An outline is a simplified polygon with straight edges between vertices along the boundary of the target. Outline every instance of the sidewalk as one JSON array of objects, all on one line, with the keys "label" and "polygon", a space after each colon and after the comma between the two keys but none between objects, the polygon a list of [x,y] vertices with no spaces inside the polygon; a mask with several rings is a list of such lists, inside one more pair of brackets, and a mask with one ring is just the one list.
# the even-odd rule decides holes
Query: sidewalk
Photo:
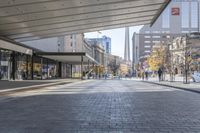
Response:
[{"label": "sidewalk", "polygon": [[198,93],[200,93],[200,83],[196,83],[191,81],[187,84],[183,83],[183,79],[179,78],[175,81],[171,82],[167,79],[165,80],[167,81],[161,81],[159,82],[157,78],[149,78],[148,80],[144,80],[144,82],[151,83],[151,84],[155,84],[169,87],[173,87],[179,89],[190,91]]},{"label": "sidewalk", "polygon": [[31,80],[15,81],[0,81],[0,94],[7,93],[15,92],[18,91],[22,91],[32,89],[38,89],[38,88],[50,86],[55,85],[67,84],[79,81],[82,81],[79,79],[55,79],[51,80]]}]

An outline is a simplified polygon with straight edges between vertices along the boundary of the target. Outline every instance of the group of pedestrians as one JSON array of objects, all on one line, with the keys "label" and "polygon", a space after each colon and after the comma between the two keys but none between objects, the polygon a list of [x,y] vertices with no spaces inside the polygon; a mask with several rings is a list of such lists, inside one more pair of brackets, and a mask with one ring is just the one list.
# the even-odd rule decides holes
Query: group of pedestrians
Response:
[{"label": "group of pedestrians", "polygon": [[[141,70],[140,72],[140,76],[142,79],[143,80],[148,80],[149,76],[149,71],[147,70]],[[159,81],[163,80],[162,79],[162,77],[163,73],[162,68],[159,68],[157,72]]]},{"label": "group of pedestrians", "polygon": [[146,71],[142,70],[141,73],[142,80],[145,80],[143,79],[148,80],[148,76],[149,74],[148,70],[144,70]]}]

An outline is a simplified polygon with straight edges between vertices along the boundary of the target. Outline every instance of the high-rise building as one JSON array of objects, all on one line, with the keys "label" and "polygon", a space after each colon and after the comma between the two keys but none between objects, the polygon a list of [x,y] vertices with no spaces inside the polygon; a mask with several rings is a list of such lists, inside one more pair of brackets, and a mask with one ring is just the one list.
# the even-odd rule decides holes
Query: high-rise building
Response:
[{"label": "high-rise building", "polygon": [[130,61],[130,50],[129,37],[129,27],[125,27],[125,43],[124,56],[124,60],[129,61]]},{"label": "high-rise building", "polygon": [[102,36],[102,38],[87,38],[87,41],[92,44],[96,44],[96,43],[103,46],[105,51],[105,53],[110,54],[111,54],[111,38],[106,36]]},{"label": "high-rise building", "polygon": [[133,36],[132,40],[133,46],[133,64],[137,64],[139,60],[139,58],[149,55],[151,51],[153,45],[157,43],[164,43],[166,44],[173,40],[173,38],[174,38],[181,35],[185,35],[186,33],[199,32],[200,22],[199,23],[200,13],[200,2],[197,0],[192,0],[188,1],[182,0],[172,0],[170,3],[162,13],[152,27],[148,25],[144,26],[139,32],[140,33],[134,33]]}]

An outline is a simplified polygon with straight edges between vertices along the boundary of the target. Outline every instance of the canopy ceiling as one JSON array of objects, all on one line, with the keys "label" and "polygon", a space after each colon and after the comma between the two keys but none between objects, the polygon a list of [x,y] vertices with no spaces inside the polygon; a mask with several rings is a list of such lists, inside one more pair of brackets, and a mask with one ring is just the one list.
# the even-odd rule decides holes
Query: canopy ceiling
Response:
[{"label": "canopy ceiling", "polygon": [[20,42],[57,36],[66,35],[74,33],[80,33],[104,30],[123,27],[128,26],[143,25],[148,24],[153,24],[157,18],[170,1],[171,0],[0,0],[0,35]]}]

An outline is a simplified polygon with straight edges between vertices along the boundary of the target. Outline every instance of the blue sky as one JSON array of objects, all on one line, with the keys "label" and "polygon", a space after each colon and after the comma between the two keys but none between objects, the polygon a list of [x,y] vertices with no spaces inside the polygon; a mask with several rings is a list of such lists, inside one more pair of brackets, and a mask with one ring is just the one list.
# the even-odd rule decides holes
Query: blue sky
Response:
[{"label": "blue sky", "polygon": [[[103,35],[107,36],[111,38],[111,51],[113,55],[117,55],[121,57],[125,56],[124,55],[124,51],[125,37],[125,28],[118,28],[120,29],[116,29],[100,31],[102,33],[95,32],[85,33],[85,37],[88,38],[95,38],[102,37]],[[130,41],[131,51],[132,53],[132,36],[134,32],[138,32],[142,26],[133,26],[135,27],[130,27],[129,30],[129,37]]]}]

